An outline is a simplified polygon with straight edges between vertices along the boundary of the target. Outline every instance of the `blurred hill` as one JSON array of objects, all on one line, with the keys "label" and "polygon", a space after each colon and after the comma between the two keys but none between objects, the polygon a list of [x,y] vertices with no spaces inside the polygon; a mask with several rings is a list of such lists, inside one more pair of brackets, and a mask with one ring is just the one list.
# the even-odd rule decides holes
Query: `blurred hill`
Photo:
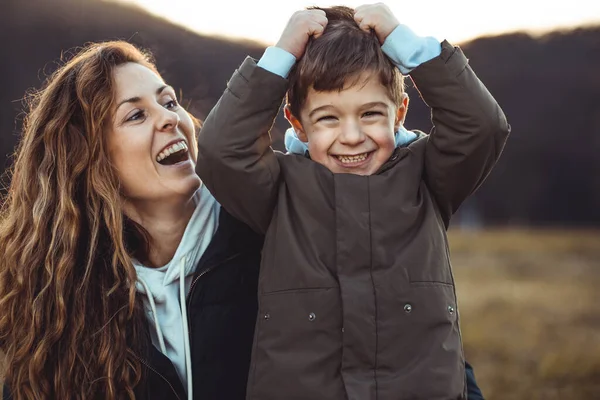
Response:
[{"label": "blurred hill", "polygon": [[[551,33],[540,37],[518,34],[483,38],[461,44],[474,69],[507,114],[513,132],[502,159],[485,184],[462,208],[454,223],[474,227],[485,225],[572,226],[600,227],[600,63],[600,26]],[[182,92],[184,104],[200,118],[205,116],[223,91],[227,80],[246,55],[259,58],[264,48],[262,44],[202,36],[132,7],[98,0],[33,0],[27,1],[3,0],[0,7],[0,85],[0,166],[5,165],[18,137],[23,108],[21,100],[28,89],[40,87],[42,82],[59,64],[61,55],[67,57],[73,49],[91,41],[125,39],[154,52],[159,69],[167,81]],[[406,124],[408,128],[430,129],[429,112],[412,86],[409,91],[412,101]],[[280,115],[273,133],[276,147],[281,149],[281,135],[287,124]]]}]

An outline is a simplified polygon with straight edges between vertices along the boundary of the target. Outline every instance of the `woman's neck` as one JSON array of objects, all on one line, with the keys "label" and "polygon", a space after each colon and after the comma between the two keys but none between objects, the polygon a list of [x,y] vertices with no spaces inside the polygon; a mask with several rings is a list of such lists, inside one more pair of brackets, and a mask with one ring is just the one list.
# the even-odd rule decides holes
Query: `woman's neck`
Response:
[{"label": "woman's neck", "polygon": [[138,204],[132,204],[130,203],[125,205],[126,213],[131,219],[141,225],[148,233],[150,237],[148,260],[148,267],[157,268],[166,265],[173,257],[180,243],[186,228],[195,210],[195,202],[190,198],[183,206],[181,204],[170,207],[164,204],[157,206],[156,203],[142,207]]}]

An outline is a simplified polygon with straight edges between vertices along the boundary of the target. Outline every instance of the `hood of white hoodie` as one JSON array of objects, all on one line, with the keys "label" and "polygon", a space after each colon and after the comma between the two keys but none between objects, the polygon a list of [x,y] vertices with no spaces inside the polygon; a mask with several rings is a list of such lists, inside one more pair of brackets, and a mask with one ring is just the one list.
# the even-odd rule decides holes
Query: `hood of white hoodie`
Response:
[{"label": "hood of white hoodie", "polygon": [[[145,295],[144,299],[153,344],[170,358],[175,367],[184,386],[188,388],[188,396],[191,396],[191,379],[189,380],[191,365],[187,327],[187,316],[185,304],[185,299],[199,260],[211,241],[218,227],[218,219],[220,206],[209,191],[203,185],[193,196],[196,208],[185,230],[180,243],[172,259],[165,266],[158,268],[150,268],[143,265],[136,260],[132,260],[138,276],[136,288],[139,293]],[[184,282],[180,281],[183,274]]]},{"label": "hood of white hoodie", "polygon": [[[198,262],[207,246],[210,242],[218,226],[218,218],[220,206],[203,184],[196,192],[193,197],[196,207],[185,230],[180,243],[173,257],[165,266],[158,268],[149,268],[143,265],[136,260],[133,260],[138,276],[144,279],[149,278],[153,275],[161,276],[161,282],[162,286],[167,286],[179,280],[180,272],[179,263],[185,256],[185,275],[187,276],[194,273]],[[138,286],[138,292],[146,293],[142,286]],[[156,274],[157,271],[161,271],[161,274]]]}]

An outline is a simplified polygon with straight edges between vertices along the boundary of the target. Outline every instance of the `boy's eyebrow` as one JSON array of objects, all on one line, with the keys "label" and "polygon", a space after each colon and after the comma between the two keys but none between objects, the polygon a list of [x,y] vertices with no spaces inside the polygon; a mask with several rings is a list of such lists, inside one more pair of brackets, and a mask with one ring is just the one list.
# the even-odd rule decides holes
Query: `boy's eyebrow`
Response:
[{"label": "boy's eyebrow", "polygon": [[374,101],[376,102],[372,102],[364,104],[359,108],[363,109],[370,108],[378,106],[387,108],[389,106],[385,103],[380,101]]},{"label": "boy's eyebrow", "polygon": [[[376,102],[372,102],[366,103],[360,106],[361,110],[374,107],[382,107],[386,108],[389,106],[385,103],[380,101],[374,101]],[[335,107],[331,105],[324,105],[314,109],[309,113],[308,117],[311,118],[315,113],[329,109],[335,109]]]},{"label": "boy's eyebrow", "polygon": [[318,107],[314,109],[309,113],[308,117],[310,118],[316,113],[320,111],[327,110],[325,109],[335,108],[334,106],[330,105],[324,105],[319,107]]}]

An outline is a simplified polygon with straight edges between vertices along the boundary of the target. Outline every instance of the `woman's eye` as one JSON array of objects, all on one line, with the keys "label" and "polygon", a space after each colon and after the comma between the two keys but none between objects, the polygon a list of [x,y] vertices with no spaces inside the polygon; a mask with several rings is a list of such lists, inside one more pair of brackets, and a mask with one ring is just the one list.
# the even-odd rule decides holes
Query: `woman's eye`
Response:
[{"label": "woman's eye", "polygon": [[140,110],[127,119],[127,121],[136,121],[142,119],[144,116],[144,112]]},{"label": "woman's eye", "polygon": [[164,104],[165,108],[170,109],[177,107],[178,104],[176,100],[170,100],[165,105]]}]

